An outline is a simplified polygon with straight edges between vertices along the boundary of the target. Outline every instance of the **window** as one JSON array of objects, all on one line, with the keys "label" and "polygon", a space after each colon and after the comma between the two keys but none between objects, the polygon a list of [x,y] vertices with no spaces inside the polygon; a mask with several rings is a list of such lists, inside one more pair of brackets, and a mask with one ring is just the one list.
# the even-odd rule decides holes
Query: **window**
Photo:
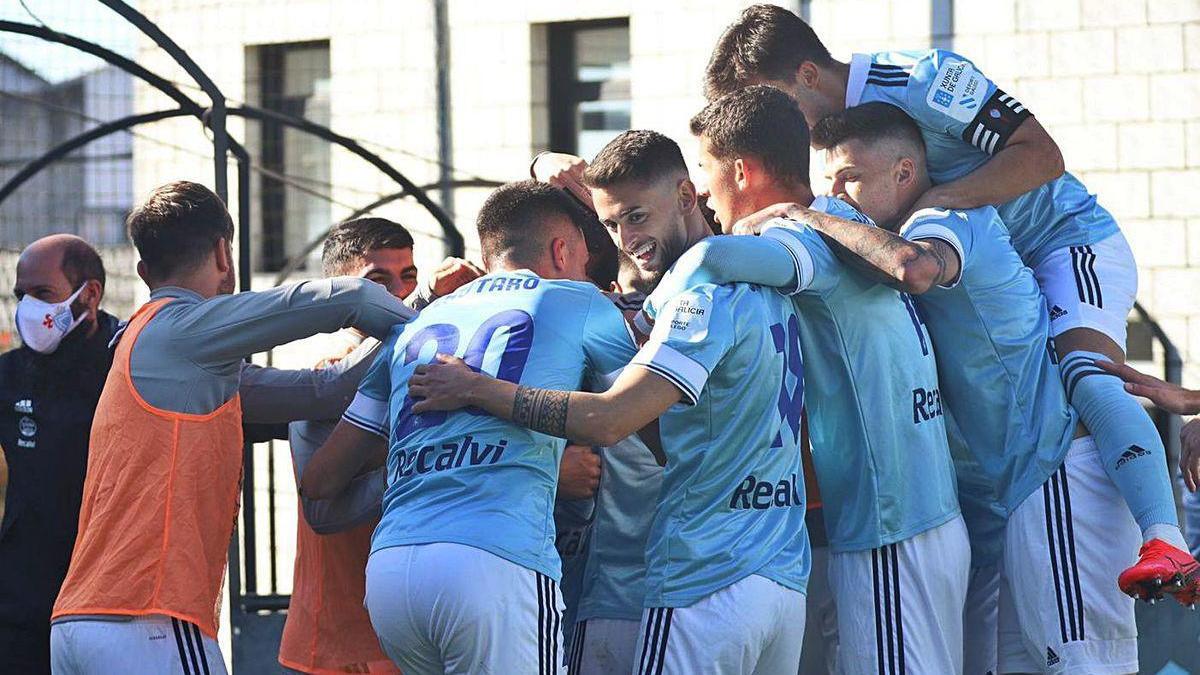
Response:
[{"label": "window", "polygon": [[631,117],[629,31],[627,18],[601,21],[553,24],[548,27],[550,126],[551,149],[569,152],[589,159],[620,132],[629,129]]},{"label": "window", "polygon": [[[268,120],[258,123],[259,134],[253,138],[258,162],[263,170],[259,175],[256,262],[256,270],[266,272],[277,271],[309,241],[324,232],[330,225],[331,211],[329,202],[321,196],[329,193],[331,170],[331,149],[329,143],[311,134]],[[248,97],[255,98],[261,107],[328,126],[330,122],[330,58],[328,41],[257,46],[251,49],[253,58],[248,58]]]}]

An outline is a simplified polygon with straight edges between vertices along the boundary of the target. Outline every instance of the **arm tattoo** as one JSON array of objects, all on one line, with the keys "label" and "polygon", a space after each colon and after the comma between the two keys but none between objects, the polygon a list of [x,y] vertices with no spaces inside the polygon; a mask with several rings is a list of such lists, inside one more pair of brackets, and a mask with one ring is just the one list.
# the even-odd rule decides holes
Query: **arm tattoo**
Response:
[{"label": "arm tattoo", "polygon": [[942,285],[951,280],[946,279],[946,271],[947,265],[945,252],[943,246],[940,242],[933,242],[931,246],[927,249],[927,253],[932,257],[937,266],[937,275],[935,278],[935,285]]},{"label": "arm tattoo", "polygon": [[519,385],[514,398],[512,416],[514,423],[553,436],[565,438],[568,406],[570,393]]}]

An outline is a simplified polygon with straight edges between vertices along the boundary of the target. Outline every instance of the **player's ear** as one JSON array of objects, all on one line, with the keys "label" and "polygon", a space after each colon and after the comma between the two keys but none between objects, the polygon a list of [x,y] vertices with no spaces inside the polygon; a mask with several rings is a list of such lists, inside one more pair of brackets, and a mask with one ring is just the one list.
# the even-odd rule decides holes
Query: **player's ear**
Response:
[{"label": "player's ear", "polygon": [[223,273],[227,272],[233,265],[231,244],[222,236],[213,246],[214,261],[219,271]]},{"label": "player's ear", "polygon": [[755,171],[757,167],[753,161],[740,157],[733,160],[734,181],[739,190],[745,190],[749,188],[751,180],[756,178]]},{"label": "player's ear", "polygon": [[803,61],[797,69],[795,78],[796,84],[803,88],[810,89],[815,89],[820,79],[820,72],[817,66],[811,61]]},{"label": "player's ear", "polygon": [[691,214],[696,208],[698,199],[696,187],[690,179],[684,178],[679,182],[677,190],[677,201],[680,212],[686,215]]},{"label": "player's ear", "polygon": [[903,187],[909,187],[916,179],[916,169],[914,161],[908,157],[903,157],[898,160],[894,169],[894,175],[898,186]]},{"label": "player's ear", "polygon": [[550,242],[550,254],[551,264],[554,270],[559,273],[563,272],[568,268],[567,264],[570,253],[568,242],[562,237],[553,237]]}]

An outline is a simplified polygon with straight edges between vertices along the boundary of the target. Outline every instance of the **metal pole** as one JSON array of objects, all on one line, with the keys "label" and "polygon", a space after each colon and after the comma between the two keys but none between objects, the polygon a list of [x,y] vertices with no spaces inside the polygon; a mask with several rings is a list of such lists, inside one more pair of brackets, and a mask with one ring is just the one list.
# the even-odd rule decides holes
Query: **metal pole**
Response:
[{"label": "metal pole", "polygon": [[450,75],[450,54],[449,31],[446,0],[433,0],[435,48],[436,78],[435,86],[436,94],[439,172],[439,192],[443,209],[453,217],[455,212],[454,203],[452,162],[453,156],[452,143]]}]

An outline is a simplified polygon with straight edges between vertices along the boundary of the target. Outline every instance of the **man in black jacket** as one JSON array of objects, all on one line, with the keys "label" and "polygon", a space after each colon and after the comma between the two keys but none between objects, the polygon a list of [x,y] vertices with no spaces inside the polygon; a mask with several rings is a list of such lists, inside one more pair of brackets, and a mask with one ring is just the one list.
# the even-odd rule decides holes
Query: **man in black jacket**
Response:
[{"label": "man in black jacket", "polygon": [[49,614],[66,572],[76,535],[93,413],[112,361],[108,345],[118,326],[117,319],[100,309],[106,275],[100,256],[86,241],[72,235],[52,235],[31,243],[19,256],[14,291],[18,304],[16,319],[23,346],[0,355],[0,441],[9,469],[6,503],[0,527],[0,673],[49,673]]}]

